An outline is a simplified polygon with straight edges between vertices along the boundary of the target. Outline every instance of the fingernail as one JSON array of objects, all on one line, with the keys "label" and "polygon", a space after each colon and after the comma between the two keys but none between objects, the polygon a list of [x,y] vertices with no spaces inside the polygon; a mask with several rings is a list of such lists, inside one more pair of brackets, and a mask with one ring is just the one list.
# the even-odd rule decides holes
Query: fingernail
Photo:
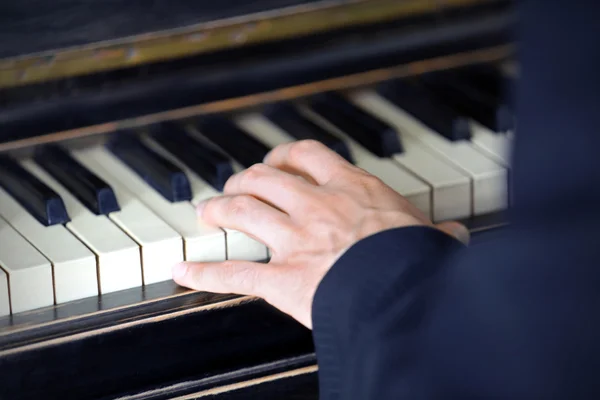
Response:
[{"label": "fingernail", "polygon": [[465,245],[468,245],[470,241],[470,232],[465,226],[461,224],[457,224],[453,229],[454,236]]},{"label": "fingernail", "polygon": [[201,202],[196,206],[196,213],[198,217],[202,217],[203,212],[205,207],[208,200],[205,200]]},{"label": "fingernail", "polygon": [[172,269],[172,277],[175,281],[183,279],[183,277],[187,274],[188,268],[189,268],[187,263],[180,263],[175,265]]},{"label": "fingernail", "polygon": [[270,157],[273,151],[274,150],[272,150],[268,152],[264,157],[262,161],[265,164],[267,164]]}]

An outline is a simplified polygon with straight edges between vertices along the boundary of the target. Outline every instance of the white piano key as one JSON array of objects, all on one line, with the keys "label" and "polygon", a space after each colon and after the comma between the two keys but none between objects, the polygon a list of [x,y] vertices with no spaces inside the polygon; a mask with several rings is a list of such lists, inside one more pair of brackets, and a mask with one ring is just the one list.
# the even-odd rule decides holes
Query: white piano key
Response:
[{"label": "white piano key", "polygon": [[[253,241],[251,249],[243,245],[248,240],[246,235],[234,230],[228,229],[224,229],[229,238],[227,242],[231,244],[231,253],[228,253],[228,259],[244,260],[249,252],[261,254],[262,252],[262,244],[250,238]],[[241,164],[217,146],[202,135],[195,126],[191,125],[186,128],[190,134],[205,145],[210,147],[218,151],[225,156],[229,158],[234,174],[237,174],[245,169]],[[267,258],[271,257],[270,249],[266,246]],[[241,241],[243,246],[241,247],[235,245]],[[242,251],[237,251],[238,248]],[[243,234],[246,237],[242,237]]]},{"label": "white piano key", "polygon": [[371,90],[366,90],[355,93],[355,97],[362,97],[361,102],[369,103],[372,110],[377,113],[378,117],[388,122],[417,140],[434,154],[442,158],[470,177],[472,182],[473,215],[479,215],[506,209],[508,201],[508,172],[506,168],[484,155],[470,142],[466,140],[458,141],[451,141],[433,131],[409,114],[394,105]]},{"label": "white piano key", "polygon": [[512,179],[510,170],[512,161],[512,153],[514,146],[514,132],[513,130],[500,134],[496,133],[472,120],[472,141],[479,150],[503,166],[507,167],[508,173],[508,179],[509,205],[514,202],[513,198],[514,192],[512,189]]},{"label": "white piano key", "polygon": [[208,225],[198,220],[194,207],[188,202],[180,202],[172,203],[167,200],[159,193],[143,181],[138,175],[111,153],[103,147],[100,146],[77,151],[76,154],[82,159],[86,159],[99,165],[109,174],[132,192],[136,198],[147,206],[160,218],[173,228],[182,238],[184,242],[184,256],[187,261],[209,262],[214,261],[222,261],[226,259],[226,245],[225,234],[221,229]]},{"label": "white piano key", "polygon": [[348,136],[326,121],[314,113],[307,111],[306,115],[310,116],[316,122],[320,124],[342,139],[346,142],[355,161],[355,165],[380,179],[387,185],[402,195],[411,203],[431,218],[432,214],[431,193],[431,188],[424,182],[416,177],[399,165],[390,159],[382,158],[377,157]]},{"label": "white piano key", "polygon": [[[237,116],[234,120],[237,125],[272,149],[278,146],[278,145],[297,140],[261,115],[256,113],[248,113]],[[271,254],[269,249],[269,251],[269,257]],[[234,164],[234,170],[236,167]]]},{"label": "white piano key", "polygon": [[234,118],[235,123],[241,128],[271,148],[274,148],[282,144],[288,143],[296,141],[296,139],[281,128],[260,114],[258,113],[248,113],[244,114],[240,114]]},{"label": "white piano key", "polygon": [[68,230],[62,225],[44,226],[6,192],[0,188],[0,215],[17,231],[45,256],[53,265],[55,299],[57,304],[98,295],[97,265],[95,255]]},{"label": "white piano key", "polygon": [[50,262],[8,223],[0,217],[0,266],[7,274],[12,309],[12,313],[17,313],[53,305],[54,301],[52,270]]},{"label": "white piano key", "polygon": [[65,203],[66,207],[71,219],[65,226],[96,254],[97,260],[99,283],[99,292],[103,294],[141,286],[142,282],[140,251],[139,246],[104,215],[95,215],[83,205],[69,192],[37,164],[30,160],[22,161],[23,167],[27,169],[59,194]]},{"label": "white piano key", "polygon": [[509,167],[511,158],[512,144],[511,136],[505,134],[501,134],[493,132],[487,128],[472,120],[471,124],[472,136],[471,142],[481,151],[501,165]]},{"label": "white piano key", "polygon": [[[242,232],[227,228],[223,228],[226,233],[227,253],[227,259],[234,260],[262,261],[268,258],[269,253],[266,246],[250,237]],[[154,141],[147,138],[143,141],[159,153],[171,161],[184,171],[189,180],[192,192],[192,203],[195,208],[200,202],[223,194],[215,189],[184,164]],[[233,170],[240,170],[242,166],[236,165]]]},{"label": "white piano key", "polygon": [[[413,137],[404,133],[402,126],[397,131],[404,149],[403,153],[394,155],[393,159],[431,186],[432,190],[432,218],[435,222],[439,221],[465,218],[471,215],[471,183],[468,176],[440,158],[431,153],[417,140]],[[350,100],[373,115],[379,118],[378,108],[371,103],[369,94],[359,92],[349,96]]]},{"label": "white piano key", "polygon": [[113,212],[108,215],[110,219],[132,238],[137,242],[141,249],[143,280],[145,285],[172,279],[172,266],[184,260],[182,237],[165,222],[136,198],[123,184],[113,177],[103,168],[101,164],[91,159],[81,156],[75,151],[72,156],[111,186],[120,206],[120,211]]},{"label": "white piano key", "polygon": [[431,186],[432,190],[432,218],[434,222],[458,219],[469,217],[471,212],[471,187],[469,178],[452,167],[447,165],[424,149],[421,144],[410,137],[405,137],[403,141],[404,153],[393,156],[393,159]]},{"label": "white piano key", "polygon": [[6,273],[0,267],[0,317],[6,316],[10,315],[10,302],[8,286],[8,277]]},{"label": "white piano key", "polygon": [[[413,176],[391,160],[379,158],[375,156],[339,130],[312,113],[304,112],[318,123],[346,142],[357,166],[376,176],[405,197],[428,216],[431,216],[430,189],[428,185]],[[247,114],[238,117],[236,121],[241,127],[270,146],[274,147],[283,143],[294,141],[295,139],[280,128],[259,114]]]}]

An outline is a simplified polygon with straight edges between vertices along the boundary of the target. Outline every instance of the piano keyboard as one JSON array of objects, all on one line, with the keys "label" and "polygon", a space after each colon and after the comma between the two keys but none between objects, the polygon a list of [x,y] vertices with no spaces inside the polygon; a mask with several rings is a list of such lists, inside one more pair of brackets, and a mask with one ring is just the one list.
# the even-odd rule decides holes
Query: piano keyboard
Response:
[{"label": "piano keyboard", "polygon": [[504,75],[485,73],[446,72],[414,82],[384,82],[378,86],[342,93],[324,93],[308,99],[269,105],[262,110],[242,112],[234,115],[199,117],[194,121],[161,123],[142,132],[118,132],[110,136],[108,142],[81,149],[55,144],[39,148],[30,159],[0,157],[0,317],[90,297],[170,280],[172,265],[180,261],[267,260],[270,252],[264,245],[238,231],[209,226],[198,220],[194,208],[199,202],[222,193],[223,185],[232,174],[262,160],[269,150],[280,144],[303,139],[319,140],[357,166],[379,177],[437,222],[479,216],[509,208],[510,158],[514,129],[511,103],[503,94]]}]

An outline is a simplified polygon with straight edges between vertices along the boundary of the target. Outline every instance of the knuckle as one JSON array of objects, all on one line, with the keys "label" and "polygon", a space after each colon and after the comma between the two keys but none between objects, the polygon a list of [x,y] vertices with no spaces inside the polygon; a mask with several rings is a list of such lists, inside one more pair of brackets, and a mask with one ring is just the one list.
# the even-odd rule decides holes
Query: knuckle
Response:
[{"label": "knuckle", "polygon": [[290,146],[289,151],[289,158],[294,162],[305,160],[306,156],[314,152],[323,146],[321,143],[315,140],[309,139],[295,142]]},{"label": "knuckle", "polygon": [[371,199],[376,198],[377,196],[385,186],[385,185],[381,179],[374,175],[366,173],[360,173],[351,178],[349,183],[354,190],[361,196]]},{"label": "knuckle", "polygon": [[370,174],[364,174],[359,180],[362,188],[365,190],[370,191],[381,187],[383,184],[382,180],[378,177],[374,175]]},{"label": "knuckle", "polygon": [[251,266],[241,265],[239,263],[226,261],[218,271],[218,275],[217,279],[228,286],[237,290],[241,290],[247,292],[254,292],[256,288],[257,278],[258,273],[257,269]]},{"label": "knuckle", "polygon": [[260,163],[251,166],[239,174],[238,179],[238,185],[240,190],[245,191],[256,186],[257,182],[264,179],[268,175],[270,171],[270,167],[264,164]]},{"label": "knuckle", "polygon": [[240,181],[242,177],[243,172],[237,172],[229,177],[226,182],[223,188],[223,192],[226,193],[233,191],[240,185]]},{"label": "knuckle", "polygon": [[298,227],[294,233],[295,239],[298,243],[310,243],[316,239],[314,234],[315,228],[315,223],[311,224],[304,224]]},{"label": "knuckle", "polygon": [[270,150],[265,157],[263,161],[264,163],[268,165],[269,164],[283,153],[285,153],[285,149],[286,145],[284,144],[279,144]]},{"label": "knuckle", "polygon": [[260,164],[255,164],[246,169],[242,174],[242,180],[247,181],[254,181],[261,178],[268,174],[270,168],[266,165],[262,163],[258,163]]},{"label": "knuckle", "polygon": [[253,198],[249,196],[245,195],[239,195],[241,196],[236,196],[230,199],[229,204],[228,202],[226,213],[227,211],[230,215],[237,216],[242,216],[246,215],[250,213],[253,205]]},{"label": "knuckle", "polygon": [[221,203],[218,198],[212,198],[204,201],[202,217],[205,221],[210,222],[214,221],[215,218],[218,218],[219,212],[219,206]]},{"label": "knuckle", "polygon": [[215,271],[217,280],[223,283],[228,284],[232,282],[235,277],[234,269],[235,267],[235,262],[229,261],[223,261],[217,270]]}]

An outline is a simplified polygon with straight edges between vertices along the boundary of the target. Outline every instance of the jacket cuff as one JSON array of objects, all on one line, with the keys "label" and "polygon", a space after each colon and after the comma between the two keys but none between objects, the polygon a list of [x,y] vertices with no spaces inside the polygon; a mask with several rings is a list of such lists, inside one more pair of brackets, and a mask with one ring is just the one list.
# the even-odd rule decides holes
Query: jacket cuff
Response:
[{"label": "jacket cuff", "polygon": [[[370,318],[379,313],[388,304],[401,302],[408,304],[416,289],[444,264],[444,260],[456,250],[464,248],[461,242],[435,228],[422,226],[411,226],[379,232],[356,243],[342,255],[324,277],[316,291],[312,306],[313,334],[319,366],[319,382],[322,399],[334,399],[339,397],[344,373],[344,355],[352,350],[351,338],[367,325]],[[399,315],[399,324],[403,323]]]}]

